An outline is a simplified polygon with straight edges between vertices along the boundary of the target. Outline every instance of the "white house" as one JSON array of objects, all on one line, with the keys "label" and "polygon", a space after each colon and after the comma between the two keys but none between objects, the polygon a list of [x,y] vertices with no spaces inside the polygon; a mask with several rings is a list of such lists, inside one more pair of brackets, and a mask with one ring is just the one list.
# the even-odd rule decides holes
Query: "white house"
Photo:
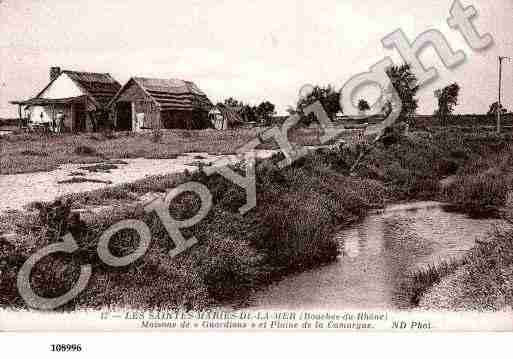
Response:
[{"label": "white house", "polygon": [[[85,131],[93,129],[97,123],[100,116],[105,116],[108,110],[108,104],[122,86],[107,73],[95,73],[64,70],[53,66],[50,71],[50,83],[33,98],[23,101],[14,101],[10,103],[18,105],[21,119],[21,108],[24,107],[29,119],[29,123],[33,125],[45,125],[54,130],[64,130],[76,132]],[[62,118],[62,129],[59,123]]]}]

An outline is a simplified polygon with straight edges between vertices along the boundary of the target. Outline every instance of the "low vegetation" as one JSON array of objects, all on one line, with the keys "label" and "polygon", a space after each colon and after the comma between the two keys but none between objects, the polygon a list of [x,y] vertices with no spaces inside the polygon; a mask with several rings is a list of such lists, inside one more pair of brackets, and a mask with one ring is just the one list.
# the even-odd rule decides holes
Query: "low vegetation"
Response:
[{"label": "low vegetation", "polygon": [[[436,134],[422,133],[414,133],[407,136],[399,136],[393,133],[370,151],[357,170],[357,175],[383,182],[386,187],[389,200],[401,201],[406,200],[439,200],[447,203],[457,210],[478,215],[497,215],[508,200],[508,192],[513,188],[513,176],[511,172],[513,161],[511,154],[513,141],[510,135],[481,134],[469,136],[458,131],[444,131]],[[342,163],[348,158],[355,159],[358,151],[340,154]]]},{"label": "low vegetation", "polygon": [[[299,271],[335,260],[339,253],[338,243],[334,238],[337,226],[357,220],[370,208],[384,202],[384,188],[378,182],[347,177],[331,168],[322,153],[314,153],[291,167],[281,171],[276,164],[278,158],[260,161],[257,167],[257,208],[245,216],[239,214],[238,209],[245,201],[245,191],[218,175],[209,177],[199,172],[187,174],[149,178],[130,185],[69,197],[57,203],[34,205],[40,215],[11,218],[20,238],[13,244],[3,241],[1,257],[3,276],[0,300],[2,305],[24,307],[15,287],[16,274],[22,263],[35,251],[56,240],[67,231],[72,233],[81,249],[71,257],[55,255],[40,262],[32,277],[32,284],[43,296],[57,296],[69,289],[77,278],[80,263],[92,263],[94,274],[88,288],[63,310],[88,307],[123,306],[136,307],[141,309],[179,307],[202,308],[238,298],[243,301],[248,291],[256,286],[271,282],[292,271]],[[192,228],[184,230],[185,237],[195,234],[199,244],[180,256],[172,258],[167,254],[173,243],[155,213],[145,213],[141,204],[131,203],[99,214],[86,223],[70,216],[72,203],[93,203],[115,198],[125,198],[135,193],[160,192],[185,181],[198,181],[208,186],[214,198],[214,207],[204,220]],[[125,218],[142,219],[149,227],[154,238],[146,255],[135,263],[125,268],[115,269],[102,264],[96,254],[96,247],[99,236],[111,225]],[[174,218],[190,218],[198,208],[198,200],[193,194],[184,194],[173,201],[169,209]],[[121,256],[132,252],[138,244],[137,236],[129,231],[120,231],[111,242],[111,251],[116,255]]]},{"label": "low vegetation", "polygon": [[[156,133],[104,133],[71,135],[67,134],[59,135],[23,134],[0,136],[0,143],[2,150],[2,164],[0,168],[0,174],[11,174],[53,170],[63,163],[94,163],[112,159],[145,158],[155,159],[160,158],[165,159],[176,158],[179,154],[188,153],[234,154],[237,149],[257,137],[266,128],[254,128],[222,131],[210,130],[189,131],[181,130],[167,130]],[[319,144],[319,130],[301,128],[294,131],[290,137],[291,141],[304,145],[314,145]],[[259,147],[265,149],[278,148],[275,143],[270,142]]]},{"label": "low vegetation", "polygon": [[478,241],[476,245],[460,263],[456,263],[447,273],[441,273],[441,278],[433,282],[434,286],[426,289],[424,295],[418,303],[421,309],[459,311],[463,310],[496,311],[504,310],[513,307],[513,230],[501,230],[482,241]]},{"label": "low vegetation", "polygon": [[425,294],[429,290],[434,286],[440,283],[443,279],[452,274],[468,262],[469,261],[465,258],[458,260],[454,259],[452,260],[444,260],[434,265],[430,265],[415,272],[410,274],[402,285],[400,295],[406,299],[406,307],[410,306],[417,307]]},{"label": "low vegetation", "polygon": [[[508,203],[508,192],[513,182],[508,173],[513,163],[509,155],[511,137],[484,134],[470,136],[460,132],[449,130],[438,133],[416,132],[405,136],[393,129],[375,146],[365,142],[330,150],[318,150],[281,171],[276,165],[279,156],[257,162],[257,208],[243,217],[237,211],[245,202],[245,191],[218,175],[208,177],[200,172],[150,177],[133,183],[64,197],[59,204],[32,205],[41,215],[10,216],[7,220],[20,238],[15,244],[6,241],[0,242],[2,273],[0,304],[24,307],[14,286],[17,270],[30,254],[57,239],[63,228],[69,229],[81,247],[73,257],[53,256],[40,263],[33,277],[33,285],[41,295],[56,296],[65,292],[74,283],[80,263],[92,263],[94,275],[87,290],[63,309],[108,306],[130,306],[142,309],[175,307],[202,308],[237,299],[243,301],[251,289],[278,279],[289,272],[300,271],[336,260],[340,246],[333,236],[339,227],[360,220],[370,209],[383,207],[386,202],[421,199],[442,200],[472,212],[492,208],[498,211]],[[511,235],[496,236],[495,246],[481,242],[463,261],[450,261],[412,275],[404,291],[412,304],[420,303],[426,294],[463,268],[468,272],[468,286],[489,288],[496,298],[505,293],[510,276]],[[200,244],[176,258],[170,258],[167,253],[172,247],[170,239],[156,214],[146,213],[138,199],[147,194],[160,194],[187,181],[201,182],[209,188],[214,197],[214,208],[202,222],[184,231],[186,238],[195,235]],[[146,255],[135,263],[125,268],[113,269],[101,263],[96,253],[96,244],[102,232],[117,221],[129,218],[143,220],[150,228],[154,239]],[[115,153],[116,141],[134,144],[134,152],[151,144],[153,150],[165,142],[168,153],[177,149],[168,143],[178,133],[165,133],[158,143],[142,136],[128,136],[111,140],[107,149],[100,140],[91,145],[104,161]],[[70,209],[116,204],[112,208],[96,214],[84,222],[66,215],[62,222],[48,221],[48,214],[64,206],[60,213],[68,213]],[[198,208],[198,200],[194,195],[184,194],[172,202],[170,210],[174,218],[190,218]],[[120,256],[133,252],[138,242],[134,233],[122,230],[112,241],[112,252]],[[203,133],[194,131],[188,134],[204,145]],[[367,153],[356,168],[351,168],[362,151]],[[219,138],[231,134],[216,132]],[[210,136],[210,146],[216,146]],[[73,143],[70,152],[79,145]],[[189,147],[195,142],[188,138]],[[214,151],[220,150],[220,141]],[[229,152],[236,148],[223,148]]]},{"label": "low vegetation", "polygon": [[493,235],[488,241],[479,242],[475,248],[471,251],[468,257],[468,263],[464,268],[464,275],[462,283],[464,289],[464,293],[471,297],[476,309],[491,310],[499,310],[513,306],[513,234],[511,230]]}]

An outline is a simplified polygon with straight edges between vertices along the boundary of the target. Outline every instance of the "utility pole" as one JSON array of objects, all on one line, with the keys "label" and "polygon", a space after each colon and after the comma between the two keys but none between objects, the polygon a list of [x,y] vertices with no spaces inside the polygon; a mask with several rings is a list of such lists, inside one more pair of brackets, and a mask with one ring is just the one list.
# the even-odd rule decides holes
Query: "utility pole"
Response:
[{"label": "utility pole", "polygon": [[501,110],[502,108],[501,103],[501,99],[502,79],[502,61],[504,60],[508,60],[511,58],[503,56],[499,56],[498,58],[499,62],[499,82],[498,99],[497,120],[497,133],[500,134],[501,130]]}]

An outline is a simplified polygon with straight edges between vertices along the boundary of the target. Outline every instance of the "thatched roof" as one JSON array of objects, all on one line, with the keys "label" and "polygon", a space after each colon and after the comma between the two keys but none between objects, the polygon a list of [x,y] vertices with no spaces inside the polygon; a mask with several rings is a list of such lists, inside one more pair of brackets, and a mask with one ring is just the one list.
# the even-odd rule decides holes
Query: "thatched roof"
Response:
[{"label": "thatched roof", "polygon": [[[25,101],[12,101],[11,103],[19,105],[28,105],[26,106],[37,105],[66,104],[78,101],[82,101],[84,97],[89,99],[97,108],[101,109],[105,108],[111,100],[121,88],[121,85],[107,73],[97,73],[63,70],[54,80],[50,81],[46,87],[38,93],[36,97],[30,99]],[[62,74],[66,74],[82,91],[86,95],[75,97],[56,99],[46,99],[41,97],[45,92]]]},{"label": "thatched roof", "polygon": [[77,96],[79,97],[74,97],[58,99],[34,98],[28,100],[22,101],[11,101],[12,104],[29,106],[33,106],[37,105],[41,106],[52,105],[57,105],[79,103],[83,103],[83,99],[88,96]]},{"label": "thatched roof", "polygon": [[208,112],[213,106],[211,102],[203,91],[200,90],[193,82],[176,79],[158,79],[152,78],[132,77],[121,89],[111,101],[111,105],[119,98],[124,91],[134,83],[142,89],[146,94],[162,111],[173,110],[200,110]]},{"label": "thatched roof", "polygon": [[121,88],[121,85],[107,73],[95,73],[64,70],[61,72],[66,74],[80,87],[98,104],[102,107],[105,107]]}]

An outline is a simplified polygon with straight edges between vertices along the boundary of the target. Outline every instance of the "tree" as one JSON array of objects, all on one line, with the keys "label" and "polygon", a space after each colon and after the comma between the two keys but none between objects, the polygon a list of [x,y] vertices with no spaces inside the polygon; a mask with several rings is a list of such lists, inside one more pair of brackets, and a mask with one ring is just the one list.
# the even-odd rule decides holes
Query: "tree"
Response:
[{"label": "tree", "polygon": [[329,117],[332,121],[337,113],[342,111],[340,104],[340,93],[334,89],[331,85],[323,87],[319,86],[314,87],[312,92],[305,97],[300,99],[297,106],[298,112],[304,113],[302,112],[307,106],[312,104],[317,101],[321,101],[320,102]]},{"label": "tree", "polygon": [[369,103],[364,99],[360,99],[358,103],[358,109],[361,113],[365,113],[367,111],[371,109]]},{"label": "tree", "polygon": [[[391,81],[391,85],[395,90],[402,104],[399,116],[399,120],[405,121],[406,123],[410,124],[413,117],[418,107],[418,100],[415,98],[419,89],[418,81],[409,64],[404,64],[400,66],[392,66],[387,69],[387,74]],[[398,106],[398,101],[392,96],[393,92],[391,88],[385,90],[384,99],[382,99],[383,109],[390,109],[390,113],[394,106]]]},{"label": "tree", "polygon": [[243,102],[236,99],[232,97],[228,97],[230,98],[224,100],[224,104],[230,107],[241,107],[243,106]]},{"label": "tree", "polygon": [[263,101],[265,102],[260,103],[256,109],[256,112],[257,116],[263,123],[268,124],[272,118],[275,112],[275,105],[268,101]]},{"label": "tree", "polygon": [[[492,103],[488,112],[488,115],[497,115],[499,106],[498,100],[497,102]],[[508,112],[506,108],[501,104],[500,107],[501,114],[505,114]]]},{"label": "tree", "polygon": [[436,114],[440,119],[443,125],[446,126],[448,117],[453,113],[455,107],[458,103],[458,98],[460,87],[456,82],[452,84],[447,86],[442,89],[438,89],[433,93],[438,100],[438,108]]},{"label": "tree", "polygon": [[239,112],[244,121],[249,122],[255,122],[257,121],[256,108],[255,106],[247,105],[247,104],[242,106],[241,110]]}]

